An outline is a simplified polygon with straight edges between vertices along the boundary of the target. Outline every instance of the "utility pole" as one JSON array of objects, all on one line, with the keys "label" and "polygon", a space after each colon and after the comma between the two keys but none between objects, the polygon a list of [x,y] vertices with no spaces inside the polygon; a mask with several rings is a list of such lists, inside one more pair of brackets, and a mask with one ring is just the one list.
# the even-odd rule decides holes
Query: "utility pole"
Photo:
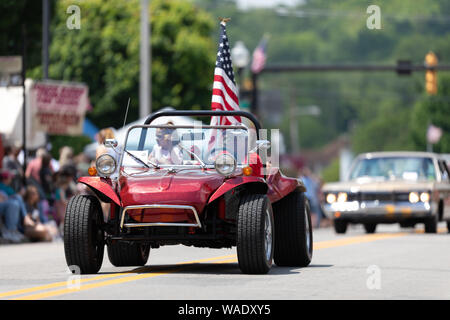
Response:
[{"label": "utility pole", "polygon": [[42,56],[43,74],[43,78],[44,80],[48,79],[49,56],[48,50],[49,46],[49,23],[50,17],[49,0],[42,0],[42,7],[43,11],[42,18]]},{"label": "utility pole", "polygon": [[149,10],[149,0],[141,0],[141,10],[140,33],[140,80],[139,103],[139,114],[140,118],[144,118],[148,116],[151,112],[151,74],[150,37]]}]

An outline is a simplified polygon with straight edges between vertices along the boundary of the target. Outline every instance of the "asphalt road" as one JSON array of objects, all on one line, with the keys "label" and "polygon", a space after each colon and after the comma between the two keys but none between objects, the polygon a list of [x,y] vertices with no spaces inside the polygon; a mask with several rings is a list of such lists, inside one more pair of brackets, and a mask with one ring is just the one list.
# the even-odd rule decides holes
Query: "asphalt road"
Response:
[{"label": "asphalt road", "polygon": [[147,265],[142,268],[127,267],[116,268],[109,263],[106,253],[102,267],[98,275],[84,275],[78,278],[68,273],[62,241],[50,243],[35,243],[0,246],[0,300],[15,299],[121,299],[125,300],[154,299],[180,300],[215,299],[223,300],[240,299],[264,300],[345,299],[450,299],[450,234],[442,223],[437,234],[424,234],[421,224],[414,229],[401,229],[396,225],[380,225],[376,234],[366,235],[361,227],[355,226],[350,228],[345,235],[336,235],[331,228],[314,230],[314,253],[311,265],[306,268],[290,268],[273,266],[268,275],[245,275],[240,273],[236,259],[236,249],[205,249],[180,246],[169,246],[152,250]]}]

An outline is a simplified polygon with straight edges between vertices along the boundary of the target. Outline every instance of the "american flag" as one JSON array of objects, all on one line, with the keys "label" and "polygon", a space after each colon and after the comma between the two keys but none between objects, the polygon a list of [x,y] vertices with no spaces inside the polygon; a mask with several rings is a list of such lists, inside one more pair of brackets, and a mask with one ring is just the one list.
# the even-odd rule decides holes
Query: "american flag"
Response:
[{"label": "american flag", "polygon": [[267,37],[264,36],[254,51],[253,54],[251,69],[253,73],[259,73],[264,68],[266,60],[266,55]]},{"label": "american flag", "polygon": [[442,135],[442,129],[431,124],[430,124],[427,130],[427,140],[429,143],[436,144],[440,139]]},{"label": "american flag", "polygon": [[[223,20],[220,24],[220,36],[217,57],[215,66],[212,99],[211,106],[212,110],[220,110],[229,111],[240,110],[239,106],[238,91],[236,84],[232,65],[231,54],[228,38],[226,32],[226,24]],[[225,117],[212,117],[210,125],[235,125],[241,123],[241,117],[237,116],[229,116]],[[209,143],[209,149],[211,150],[215,142],[219,137],[216,130],[214,130]]]},{"label": "american flag", "polygon": [[[212,101],[211,106],[212,110],[223,110],[227,111],[240,110],[239,106],[238,91],[235,81],[230,51],[231,52],[226,31],[226,24],[223,20],[220,24],[220,34],[218,50],[214,74],[213,90],[212,95]],[[212,118],[211,125],[223,125],[228,125],[241,123],[241,118],[237,116],[233,116],[229,117],[221,117],[221,120]]]}]

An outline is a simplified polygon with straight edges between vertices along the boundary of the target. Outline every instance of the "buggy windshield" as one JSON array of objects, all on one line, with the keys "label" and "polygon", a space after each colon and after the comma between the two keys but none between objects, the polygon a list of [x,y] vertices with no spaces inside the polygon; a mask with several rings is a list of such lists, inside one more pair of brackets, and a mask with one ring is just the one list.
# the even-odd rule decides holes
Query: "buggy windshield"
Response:
[{"label": "buggy windshield", "polygon": [[129,167],[144,167],[146,163],[150,167],[155,166],[162,167],[193,166],[214,167],[214,163],[217,156],[222,153],[227,153],[233,156],[236,160],[237,166],[245,166],[248,164],[249,142],[249,132],[245,126],[203,126],[199,127],[189,126],[161,125],[158,126],[144,125],[142,126],[133,126],[128,131],[124,146],[126,151],[123,156],[122,162],[122,166]]}]

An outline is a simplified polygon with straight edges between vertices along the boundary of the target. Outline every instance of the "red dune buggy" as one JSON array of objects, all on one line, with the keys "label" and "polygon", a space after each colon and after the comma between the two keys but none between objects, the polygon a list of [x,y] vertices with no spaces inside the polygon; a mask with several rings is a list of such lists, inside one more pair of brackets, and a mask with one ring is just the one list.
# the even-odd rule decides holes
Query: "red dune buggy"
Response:
[{"label": "red dune buggy", "polygon": [[[262,274],[269,272],[273,261],[279,266],[305,267],[310,263],[312,256],[312,230],[309,205],[304,193],[306,189],[299,180],[283,176],[277,167],[266,168],[266,161],[257,154],[270,148],[270,141],[259,140],[260,124],[251,113],[240,111],[162,111],[150,115],[143,125],[133,126],[128,130],[125,142],[120,151],[115,140],[107,140],[105,144],[120,156],[114,156],[114,152],[100,156],[96,162],[97,176],[82,177],[78,180],[90,188],[92,195],[78,195],[72,198],[67,206],[64,225],[64,243],[67,266],[77,266],[82,274],[98,272],[101,268],[106,244],[109,259],[114,266],[144,266],[147,262],[150,250],[161,246],[182,244],[188,246],[216,248],[231,248],[236,246],[239,266],[243,273]],[[167,117],[188,116],[192,117],[219,116],[246,118],[248,125],[213,126],[183,125],[151,125],[152,121],[162,116]],[[106,219],[100,202],[110,203],[110,209]]]}]

